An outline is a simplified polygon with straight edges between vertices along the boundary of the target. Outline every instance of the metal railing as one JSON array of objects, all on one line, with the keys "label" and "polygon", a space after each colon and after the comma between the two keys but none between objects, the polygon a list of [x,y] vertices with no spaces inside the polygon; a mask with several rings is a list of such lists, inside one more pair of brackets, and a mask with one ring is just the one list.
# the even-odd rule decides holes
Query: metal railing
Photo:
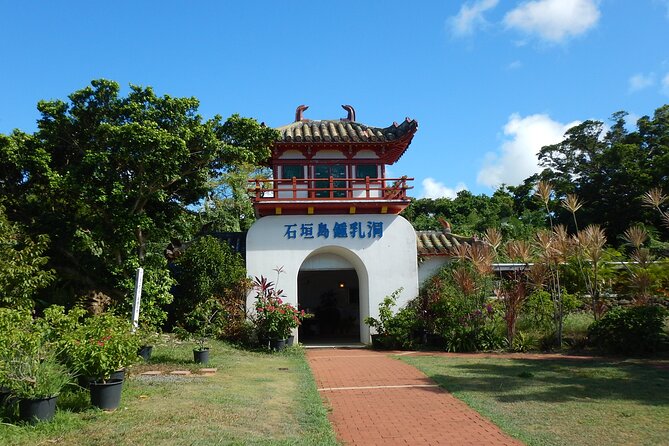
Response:
[{"label": "metal railing", "polygon": [[259,179],[249,180],[248,192],[255,201],[290,200],[298,201],[304,200],[408,200],[406,191],[414,187],[406,184],[414,179],[405,176],[398,178],[336,178],[332,176],[328,178],[288,179]]}]

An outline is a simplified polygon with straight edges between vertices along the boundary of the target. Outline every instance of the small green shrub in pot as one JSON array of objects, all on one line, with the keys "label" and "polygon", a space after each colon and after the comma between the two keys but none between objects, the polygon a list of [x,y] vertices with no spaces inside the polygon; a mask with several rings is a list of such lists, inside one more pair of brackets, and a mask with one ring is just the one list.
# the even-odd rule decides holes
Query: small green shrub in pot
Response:
[{"label": "small green shrub in pot", "polygon": [[175,328],[175,333],[179,339],[195,341],[197,346],[196,351],[203,351],[207,349],[206,344],[209,338],[216,336],[215,329],[222,318],[222,307],[216,298],[210,297],[209,299],[197,304],[193,310],[187,314],[184,320],[184,326],[179,326]]},{"label": "small green shrub in pot", "polygon": [[68,364],[77,374],[103,382],[109,379],[111,374],[128,366],[138,360],[137,352],[139,348],[139,338],[131,332],[131,324],[127,320],[107,313],[86,318],[81,325],[71,332],[65,342],[65,352]]},{"label": "small green shrub in pot", "polygon": [[2,358],[3,366],[3,381],[14,397],[19,399],[32,400],[51,398],[59,395],[61,391],[72,379],[67,367],[58,361],[54,352],[45,348],[38,352],[31,352],[16,350]]},{"label": "small green shrub in pot", "polygon": [[377,333],[372,334],[372,343],[374,347],[391,348],[395,346],[395,340],[392,335],[391,330],[393,326],[394,313],[393,309],[396,304],[397,298],[403,290],[403,288],[399,288],[389,295],[385,297],[383,301],[379,304],[378,311],[379,315],[378,319],[374,317],[369,316],[364,319],[364,322]]}]

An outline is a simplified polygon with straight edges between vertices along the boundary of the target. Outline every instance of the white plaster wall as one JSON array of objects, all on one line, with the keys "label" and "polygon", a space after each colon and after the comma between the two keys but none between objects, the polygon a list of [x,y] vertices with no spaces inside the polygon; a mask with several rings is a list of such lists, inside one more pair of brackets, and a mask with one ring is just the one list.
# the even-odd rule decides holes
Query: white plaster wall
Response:
[{"label": "white plaster wall", "polygon": [[[302,266],[311,267],[308,257],[328,254],[341,257],[355,269],[359,277],[360,303],[360,321],[369,316],[378,317],[378,305],[388,295],[399,288],[404,288],[398,299],[398,308],[418,295],[418,273],[415,231],[409,222],[402,217],[394,215],[366,214],[320,216],[316,215],[268,216],[257,220],[247,233],[247,269],[249,276],[264,276],[275,282],[277,278],[275,268],[282,267],[285,272],[279,276],[279,288],[283,289],[287,302],[297,305],[297,276]],[[333,224],[360,222],[365,229],[368,221],[383,223],[383,235],[379,238],[340,238],[333,238]],[[301,224],[313,224],[313,239],[300,237]],[[330,231],[329,238],[316,237],[319,222],[326,224]],[[361,322],[360,334],[362,342],[369,342],[369,327]],[[296,224],[296,239],[286,238],[286,225]],[[248,310],[253,311],[255,293],[251,292],[247,300]]]},{"label": "white plaster wall", "polygon": [[418,279],[421,286],[432,276],[437,272],[448,262],[448,258],[443,256],[437,256],[435,257],[429,257],[424,259],[418,266]]}]

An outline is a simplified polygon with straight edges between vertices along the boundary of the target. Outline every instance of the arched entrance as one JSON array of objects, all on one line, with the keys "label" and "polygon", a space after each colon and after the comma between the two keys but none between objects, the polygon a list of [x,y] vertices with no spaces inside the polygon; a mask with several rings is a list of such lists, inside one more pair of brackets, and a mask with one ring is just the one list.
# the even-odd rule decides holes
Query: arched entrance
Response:
[{"label": "arched entrance", "polygon": [[306,344],[357,343],[361,341],[361,321],[365,317],[361,315],[361,304],[367,300],[365,289],[361,300],[361,286],[367,280],[359,280],[359,275],[354,265],[333,248],[320,250],[311,254],[303,263],[298,274],[298,303],[300,308],[314,315],[312,318],[305,319],[298,330],[299,341]]}]

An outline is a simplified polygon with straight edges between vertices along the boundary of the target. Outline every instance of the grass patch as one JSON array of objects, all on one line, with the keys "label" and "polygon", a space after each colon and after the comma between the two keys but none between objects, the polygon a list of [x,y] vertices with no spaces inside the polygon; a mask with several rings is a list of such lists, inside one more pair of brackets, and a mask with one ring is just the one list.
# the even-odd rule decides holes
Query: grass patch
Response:
[{"label": "grass patch", "polygon": [[[83,390],[72,390],[61,396],[56,417],[53,421],[32,426],[0,424],[0,444],[23,445],[48,444],[77,445],[194,445],[246,444],[255,445],[336,445],[336,440],[302,350],[296,347],[277,354],[238,350],[223,343],[211,342],[210,363],[206,366],[192,364],[192,344],[182,344],[169,340],[155,347],[151,363],[133,367],[124,386],[121,407],[113,413],[107,413],[90,408],[87,403],[88,393]],[[219,371],[213,376],[196,376],[178,377],[162,375],[154,379],[138,376],[144,370],[190,370],[195,373],[200,367],[216,367]]]},{"label": "grass patch", "polygon": [[506,432],[530,445],[669,445],[669,376],[667,369],[638,362],[577,361],[564,359],[554,360],[463,358],[430,356],[418,357],[403,356],[402,360],[418,368],[471,407],[491,420]]}]

